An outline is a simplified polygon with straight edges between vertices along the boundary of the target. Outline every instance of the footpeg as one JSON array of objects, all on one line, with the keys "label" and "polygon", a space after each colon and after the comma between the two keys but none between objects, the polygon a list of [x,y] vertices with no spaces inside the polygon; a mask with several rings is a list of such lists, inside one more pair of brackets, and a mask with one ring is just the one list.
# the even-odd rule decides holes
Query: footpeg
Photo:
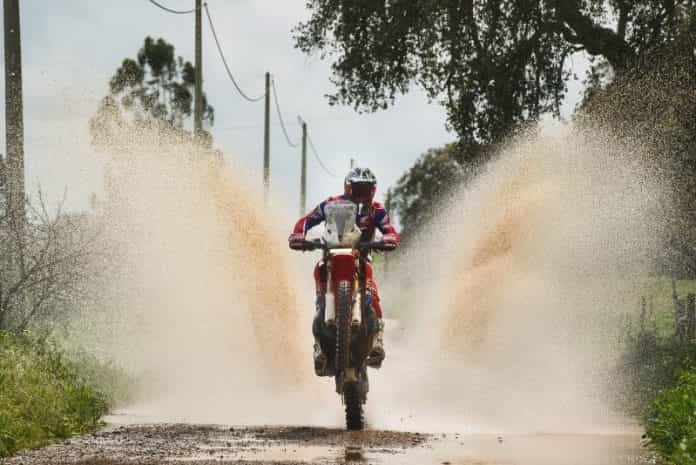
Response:
[{"label": "footpeg", "polygon": [[380,369],[385,358],[385,353],[382,347],[373,349],[368,356],[366,363],[369,368]]},{"label": "footpeg", "polygon": [[320,376],[324,376],[325,370],[326,372],[327,358],[323,353],[319,344],[315,342],[314,347],[314,355],[313,353],[315,375]]},{"label": "footpeg", "polygon": [[320,344],[318,342],[314,344],[314,368],[316,376],[324,377],[325,376],[334,376],[334,372],[333,368],[329,364],[326,355],[322,352]]}]

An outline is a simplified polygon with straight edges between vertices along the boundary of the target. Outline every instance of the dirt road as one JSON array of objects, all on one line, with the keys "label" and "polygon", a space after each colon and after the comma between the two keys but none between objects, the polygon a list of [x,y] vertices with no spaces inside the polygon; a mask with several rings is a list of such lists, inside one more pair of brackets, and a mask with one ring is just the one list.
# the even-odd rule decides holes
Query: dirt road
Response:
[{"label": "dirt road", "polygon": [[245,464],[308,465],[331,464],[487,465],[499,464],[542,465],[632,465],[651,463],[640,448],[640,438],[634,434],[596,435],[533,435],[505,437],[490,435],[430,434],[380,431],[346,432],[341,430],[303,427],[233,427],[173,424],[152,425],[111,426],[98,433],[21,455],[8,461],[12,465],[127,465],[145,465],[181,463],[241,465]]}]

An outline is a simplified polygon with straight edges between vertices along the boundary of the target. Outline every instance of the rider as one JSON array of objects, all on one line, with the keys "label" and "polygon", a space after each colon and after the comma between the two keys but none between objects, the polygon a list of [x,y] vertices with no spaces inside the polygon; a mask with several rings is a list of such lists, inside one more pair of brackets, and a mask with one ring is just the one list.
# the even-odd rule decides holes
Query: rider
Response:
[{"label": "rider", "polygon": [[[356,221],[362,232],[361,242],[373,241],[376,229],[380,230],[386,251],[397,249],[400,242],[399,234],[391,223],[389,216],[382,204],[374,200],[378,181],[370,169],[357,167],[352,169],[345,178],[343,195],[331,197],[324,201],[306,216],[299,220],[289,238],[289,245],[292,250],[304,250],[306,233],[312,228],[325,221],[324,208],[329,203],[344,200],[350,200],[358,205],[358,213]],[[314,351],[315,370],[317,375],[330,375],[327,370],[327,357],[322,348],[320,340],[321,328],[324,324],[323,301],[326,290],[325,264],[321,261],[316,265],[314,273],[317,295],[317,312],[313,326],[313,333],[315,338]],[[379,368],[385,356],[383,338],[384,322],[377,285],[375,281],[372,266],[368,259],[366,266],[367,287],[371,292],[372,307],[378,320],[378,327],[373,342],[373,346],[367,360],[369,366]]]}]

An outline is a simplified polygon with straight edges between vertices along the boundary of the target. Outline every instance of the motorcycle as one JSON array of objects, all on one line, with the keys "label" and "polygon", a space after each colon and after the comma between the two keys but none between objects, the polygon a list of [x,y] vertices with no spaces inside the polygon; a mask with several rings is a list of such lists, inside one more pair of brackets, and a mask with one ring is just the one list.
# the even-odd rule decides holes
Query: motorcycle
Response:
[{"label": "motorcycle", "polygon": [[326,227],[321,239],[316,241],[305,241],[303,250],[322,250],[325,267],[326,293],[321,303],[324,316],[324,323],[321,333],[322,347],[334,347],[335,351],[324,351],[333,370],[336,392],[341,397],[345,406],[347,430],[360,430],[364,428],[364,407],[369,389],[367,370],[367,360],[377,328],[378,321],[371,305],[371,294],[366,282],[365,266],[371,251],[386,250],[383,242],[361,242],[362,231],[355,223],[359,206],[349,201],[338,201],[326,204],[325,213]]}]

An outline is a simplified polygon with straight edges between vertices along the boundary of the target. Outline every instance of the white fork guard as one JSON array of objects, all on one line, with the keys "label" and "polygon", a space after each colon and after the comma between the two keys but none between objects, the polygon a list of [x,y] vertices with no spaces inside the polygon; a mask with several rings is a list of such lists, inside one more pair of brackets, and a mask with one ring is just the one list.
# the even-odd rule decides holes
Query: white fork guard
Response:
[{"label": "white fork guard", "polygon": [[[327,274],[326,281],[327,291],[325,297],[325,325],[335,325],[336,323],[335,295],[331,290],[331,284],[332,280],[331,271],[331,267],[327,262]],[[353,250],[348,248],[340,248],[338,249],[334,249],[330,252],[334,255],[353,255]],[[355,310],[353,314],[355,318]]]},{"label": "white fork guard", "polygon": [[357,291],[355,298],[353,299],[352,316],[352,326],[358,326],[362,323],[361,318],[362,314],[361,310],[362,306],[362,293]]},{"label": "white fork guard", "polygon": [[336,324],[335,320],[336,316],[335,303],[335,296],[332,292],[327,292],[325,299],[326,304],[325,305],[325,324],[330,325],[334,325]]},{"label": "white fork guard", "polygon": [[335,303],[335,296],[333,292],[331,292],[331,271],[330,266],[327,265],[327,283],[326,281],[327,292],[325,296],[325,325],[335,325],[336,314]]}]

